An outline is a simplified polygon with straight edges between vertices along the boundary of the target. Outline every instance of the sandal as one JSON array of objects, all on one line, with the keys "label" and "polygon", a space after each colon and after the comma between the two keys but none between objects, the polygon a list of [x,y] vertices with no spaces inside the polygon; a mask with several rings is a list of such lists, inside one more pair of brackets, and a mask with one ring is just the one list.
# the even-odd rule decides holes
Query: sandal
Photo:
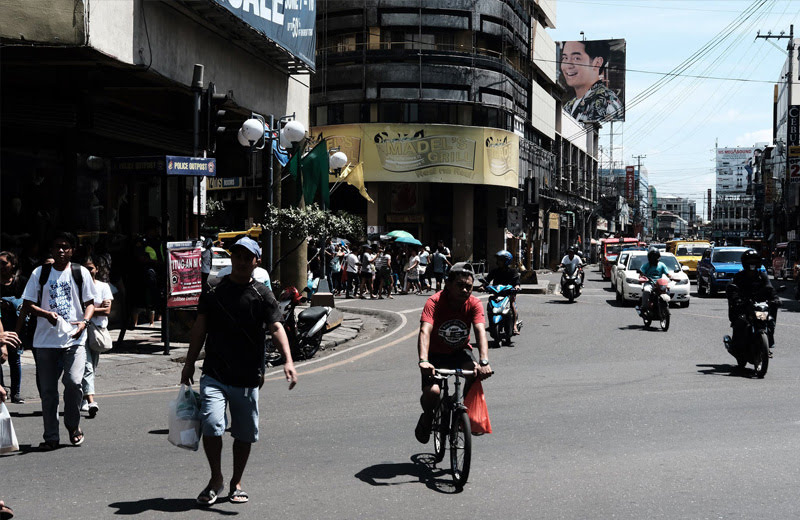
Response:
[{"label": "sandal", "polygon": [[73,445],[77,446],[81,445],[84,441],[84,435],[81,429],[78,428],[70,433],[70,441]]},{"label": "sandal", "polygon": [[241,489],[234,489],[230,494],[228,498],[231,503],[237,504],[241,504],[249,502],[249,497],[247,493]]},{"label": "sandal", "polygon": [[9,520],[14,517],[14,513],[12,509],[6,505],[3,501],[0,501],[0,520]]},{"label": "sandal", "polygon": [[210,485],[209,485],[199,494],[196,500],[196,503],[203,506],[209,506],[215,503],[220,495],[224,488],[220,487],[219,489],[212,489]]}]

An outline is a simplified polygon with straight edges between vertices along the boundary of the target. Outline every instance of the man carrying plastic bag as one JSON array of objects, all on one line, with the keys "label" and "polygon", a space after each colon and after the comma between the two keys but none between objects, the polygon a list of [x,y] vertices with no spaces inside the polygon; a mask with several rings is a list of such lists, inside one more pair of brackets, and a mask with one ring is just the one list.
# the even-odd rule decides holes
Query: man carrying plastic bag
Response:
[{"label": "man carrying plastic bag", "polygon": [[170,402],[169,413],[169,426],[168,441],[178,447],[196,451],[199,447],[201,424],[200,395],[189,387],[185,385],[181,385],[177,398]]},{"label": "man carrying plastic bag", "polygon": [[215,503],[225,487],[221,466],[222,437],[226,428],[226,405],[230,409],[233,444],[233,473],[230,483],[228,499],[232,503],[245,503],[250,499],[241,486],[241,479],[253,444],[258,438],[258,397],[260,388],[263,383],[266,363],[264,343],[266,326],[286,360],[283,367],[290,390],[295,386],[297,379],[286,334],[281,323],[281,314],[272,292],[251,277],[261,255],[261,249],[254,240],[244,236],[231,249],[232,272],[200,297],[197,319],[190,334],[190,345],[180,383],[189,386],[193,381],[195,363],[204,345],[205,355],[200,382],[201,427],[203,444],[211,472],[211,479],[197,498],[198,504],[207,506]]}]

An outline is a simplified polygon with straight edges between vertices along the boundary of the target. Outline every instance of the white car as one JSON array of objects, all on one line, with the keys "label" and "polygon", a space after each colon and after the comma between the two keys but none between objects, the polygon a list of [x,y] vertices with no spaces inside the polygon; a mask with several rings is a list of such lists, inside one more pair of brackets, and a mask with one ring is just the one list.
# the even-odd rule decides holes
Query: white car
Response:
[{"label": "white car", "polygon": [[209,276],[209,280],[215,279],[218,275],[219,271],[226,267],[231,266],[231,258],[229,253],[224,248],[212,247],[212,264]]},{"label": "white car", "polygon": [[[623,303],[627,301],[637,302],[641,301],[642,285],[639,281],[639,270],[647,261],[647,251],[632,251],[628,256],[624,265],[618,266],[617,271],[616,296],[618,302]],[[673,280],[669,282],[669,290],[672,302],[682,307],[689,307],[691,285],[685,268],[681,266],[676,257],[670,253],[662,253],[659,261],[663,263],[672,273]]]},{"label": "white car", "polygon": [[617,273],[619,269],[619,266],[623,266],[623,270],[627,262],[628,257],[631,251],[621,251],[618,257],[616,262],[611,266],[611,288],[617,293],[620,289],[618,286],[618,277]]}]

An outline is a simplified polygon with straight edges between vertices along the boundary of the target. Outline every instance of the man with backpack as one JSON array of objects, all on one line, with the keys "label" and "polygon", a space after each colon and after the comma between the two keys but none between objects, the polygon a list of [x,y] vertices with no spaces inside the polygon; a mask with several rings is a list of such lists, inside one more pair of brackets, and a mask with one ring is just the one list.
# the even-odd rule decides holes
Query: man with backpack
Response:
[{"label": "man with backpack", "polygon": [[36,328],[33,339],[44,426],[44,442],[40,444],[40,449],[48,451],[59,447],[58,408],[59,402],[58,381],[63,369],[64,397],[64,423],[69,433],[70,442],[75,446],[84,442],[84,434],[80,428],[80,409],[83,396],[81,385],[86,361],[85,347],[87,336],[85,330],[94,313],[95,290],[91,275],[86,268],[70,262],[76,243],[75,237],[68,233],[58,233],[52,243],[52,253],[55,263],[37,267],[33,272],[23,292],[23,314],[29,314],[36,319]]}]

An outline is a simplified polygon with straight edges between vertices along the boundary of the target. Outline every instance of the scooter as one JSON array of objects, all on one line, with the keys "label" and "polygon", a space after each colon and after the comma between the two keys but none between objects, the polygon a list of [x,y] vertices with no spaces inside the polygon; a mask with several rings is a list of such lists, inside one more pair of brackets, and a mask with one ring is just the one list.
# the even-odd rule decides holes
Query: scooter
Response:
[{"label": "scooter", "polygon": [[581,278],[581,271],[580,267],[570,264],[562,264],[563,271],[561,279],[561,293],[568,299],[570,303],[574,302],[576,297],[580,296],[582,287]]},{"label": "scooter", "polygon": [[764,378],[767,372],[770,358],[769,353],[770,342],[775,328],[775,318],[771,315],[768,302],[747,301],[744,306],[744,315],[748,325],[746,338],[741,341],[741,347],[736,348],[729,334],[724,336],[723,341],[726,349],[732,356],[736,358],[738,367],[743,368],[749,363],[753,365],[757,378]]},{"label": "scooter", "polygon": [[648,328],[653,321],[659,321],[662,330],[667,331],[670,324],[670,318],[669,303],[671,299],[669,292],[670,279],[662,277],[655,282],[646,277],[640,276],[639,280],[642,285],[642,290],[649,286],[652,288],[652,295],[649,300],[649,304],[646,308],[636,307],[637,312],[642,319],[645,327]]},{"label": "scooter", "polygon": [[[489,300],[487,304],[487,317],[489,333],[492,339],[496,342],[497,346],[504,344],[511,346],[511,338],[513,334],[513,317],[510,296],[518,292],[512,285],[485,285],[485,279],[481,279],[485,286],[485,290],[489,293]],[[518,320],[517,325],[519,331],[522,326],[522,322]]]},{"label": "scooter", "polygon": [[[300,294],[295,287],[291,286],[283,290],[278,301],[280,311],[283,318],[283,324],[289,343],[293,359],[298,360],[310,359],[320,350],[322,337],[325,332],[328,316],[332,313],[332,308],[327,306],[320,306],[310,307],[296,314],[295,310],[296,306],[306,300]],[[267,362],[272,366],[278,365],[285,362],[284,356],[269,337],[266,344]]]}]

